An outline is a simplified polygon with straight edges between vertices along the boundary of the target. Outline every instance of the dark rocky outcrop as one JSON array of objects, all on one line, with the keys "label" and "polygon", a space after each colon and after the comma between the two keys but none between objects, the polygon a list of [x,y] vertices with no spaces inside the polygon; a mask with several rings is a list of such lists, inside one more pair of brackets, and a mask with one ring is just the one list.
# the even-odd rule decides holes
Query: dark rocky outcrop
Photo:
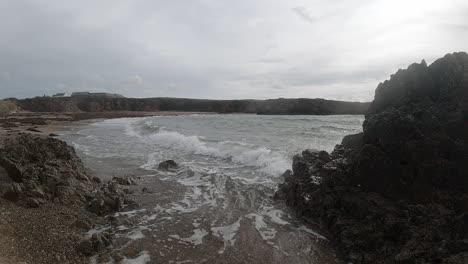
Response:
[{"label": "dark rocky outcrop", "polygon": [[178,168],[178,164],[173,160],[167,160],[158,164],[158,169],[163,170],[167,170],[165,171],[176,169]]},{"label": "dark rocky outcrop", "polygon": [[[73,149],[64,142],[51,137],[28,134],[21,134],[7,137],[0,149],[0,193],[2,209],[9,208],[10,212],[16,210],[31,214],[27,208],[37,208],[34,215],[42,215],[38,219],[28,218],[24,220],[23,226],[44,231],[44,237],[57,236],[57,234],[45,228],[44,221],[56,222],[63,218],[69,222],[73,220],[69,226],[70,230],[61,231],[58,237],[73,237],[73,242],[67,240],[67,249],[57,249],[65,257],[69,257],[69,253],[62,253],[74,246],[78,251],[76,258],[93,255],[103,251],[112,244],[112,238],[116,231],[112,228],[106,232],[96,233],[89,237],[82,239],[83,232],[93,228],[96,224],[105,225],[112,224],[106,215],[126,209],[133,209],[138,206],[125,195],[129,193],[129,185],[136,185],[136,179],[130,176],[116,177],[107,182],[103,183],[98,178],[89,176],[81,161]],[[49,213],[44,213],[51,208],[63,208],[71,209],[49,219]],[[34,251],[44,245],[28,242],[27,246]],[[25,234],[27,242],[35,237]],[[23,229],[19,231],[26,233]]]},{"label": "dark rocky outcrop", "polygon": [[135,184],[135,179],[128,176],[120,177],[115,177],[111,180],[102,184],[98,178],[89,176],[74,149],[62,141],[51,137],[36,136],[29,134],[22,134],[15,137],[7,138],[0,150],[0,196],[11,201],[27,207],[38,207],[47,201],[56,202],[63,204],[75,204],[85,206],[92,212],[98,215],[103,215],[121,210],[128,205],[134,205],[131,201],[125,198],[126,190],[123,186]]},{"label": "dark rocky outcrop", "polygon": [[424,62],[411,65],[405,70],[400,70],[389,80],[379,84],[363,125],[363,133],[345,137],[330,155],[321,151],[308,150],[294,157],[293,170],[285,173],[285,181],[280,187],[276,195],[296,210],[298,215],[319,222],[324,229],[328,230],[347,261],[354,263],[468,263],[468,80],[468,56],[465,52],[446,55],[429,66]]},{"label": "dark rocky outcrop", "polygon": [[70,147],[64,142],[50,137],[44,137],[34,136],[30,134],[23,134],[16,137],[6,139],[3,148],[0,149],[0,167],[2,167],[5,173],[1,175],[0,194],[6,199],[35,207],[47,200],[63,203],[85,203],[89,195],[94,189],[93,183],[87,174],[80,160],[76,155],[74,149]]},{"label": "dark rocky outcrop", "polygon": [[319,115],[342,114],[364,114],[370,103],[349,102],[319,99],[308,99],[304,98],[294,99],[249,100],[217,100],[174,98],[116,98],[94,97],[63,97],[59,98],[41,97],[36,98],[17,100],[16,104],[22,109],[34,112],[95,112],[118,111],[178,111],[201,112],[236,113],[279,114],[310,114]]}]

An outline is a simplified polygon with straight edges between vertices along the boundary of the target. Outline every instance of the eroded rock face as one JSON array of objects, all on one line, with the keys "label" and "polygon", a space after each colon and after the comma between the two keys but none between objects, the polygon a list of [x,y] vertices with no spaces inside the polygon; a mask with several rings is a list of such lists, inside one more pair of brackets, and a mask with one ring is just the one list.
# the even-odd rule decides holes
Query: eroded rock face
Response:
[{"label": "eroded rock face", "polygon": [[63,203],[82,203],[86,201],[86,196],[92,191],[94,187],[83,166],[80,159],[76,155],[74,149],[65,143],[57,139],[35,136],[28,134],[24,134],[13,138],[6,139],[4,147],[0,149],[0,165],[6,173],[3,178],[0,188],[3,197],[12,201],[17,201],[24,202],[35,207],[45,200],[57,201]]},{"label": "eroded rock face", "polygon": [[0,193],[1,197],[27,207],[36,208],[49,201],[67,204],[75,204],[86,207],[89,211],[101,216],[121,210],[128,205],[135,204],[124,196],[130,191],[126,186],[135,184],[136,180],[130,176],[116,177],[105,183],[101,183],[99,179],[88,175],[81,161],[73,149],[64,142],[50,137],[35,136],[30,134],[24,134],[6,140],[3,148],[0,149]]},{"label": "eroded rock face", "polygon": [[467,220],[468,206],[468,55],[463,53],[450,54],[428,66],[424,63],[411,65],[407,70],[400,70],[387,81],[379,85],[363,126],[364,133],[345,137],[329,156],[329,160],[321,158],[318,150],[312,154],[308,151],[294,157],[293,172],[285,172],[285,182],[280,187],[276,197],[285,199],[287,204],[295,208],[298,215],[318,219],[322,226],[330,231],[344,254],[344,258],[353,263],[466,263],[468,248]]}]

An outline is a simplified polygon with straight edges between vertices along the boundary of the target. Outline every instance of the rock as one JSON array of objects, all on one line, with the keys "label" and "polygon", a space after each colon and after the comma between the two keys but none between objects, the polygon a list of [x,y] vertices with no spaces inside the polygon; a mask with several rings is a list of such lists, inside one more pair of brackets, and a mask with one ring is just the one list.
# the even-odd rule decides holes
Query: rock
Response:
[{"label": "rock", "polygon": [[341,144],[344,148],[352,150],[360,150],[363,144],[363,141],[364,133],[361,132],[361,133],[350,135],[345,136],[342,140]]},{"label": "rock", "polygon": [[88,175],[81,161],[77,156],[73,148],[69,146],[64,142],[50,137],[35,136],[30,134],[22,134],[15,137],[7,138],[0,151],[0,164],[6,172],[7,176],[12,183],[5,185],[0,188],[4,198],[26,204],[38,205],[37,203],[29,201],[19,201],[28,197],[36,199],[45,199],[62,203],[71,204],[83,204],[87,195],[92,192],[95,188]]},{"label": "rock", "polygon": [[31,128],[27,128],[26,130],[28,131],[41,133],[43,132],[33,127]]},{"label": "rock", "polygon": [[464,252],[466,253],[460,253],[456,255],[451,256],[447,258],[443,259],[442,263],[445,264],[464,264],[468,263],[468,253]]},{"label": "rock", "polygon": [[16,201],[20,199],[22,197],[23,193],[23,189],[21,184],[17,183],[11,183],[9,184],[2,184],[0,187],[0,192],[2,195],[2,197],[8,200],[12,201]]},{"label": "rock", "polygon": [[47,196],[42,186],[39,186],[37,187],[31,191],[31,195],[34,197],[41,198],[46,198]]},{"label": "rock", "polygon": [[128,176],[123,176],[125,177],[114,177],[113,180],[114,181],[118,183],[120,185],[134,185],[137,183],[132,178]]},{"label": "rock", "polygon": [[103,233],[96,233],[91,236],[91,238],[83,240],[78,246],[78,251],[87,256],[91,256],[96,254],[102,251],[111,245],[112,245],[112,235],[106,232],[101,232]]},{"label": "rock", "polygon": [[24,206],[28,207],[29,208],[36,208],[41,207],[39,206],[43,203],[38,199],[32,198],[26,198],[24,201]]},{"label": "rock", "polygon": [[179,168],[178,167],[178,164],[173,160],[167,160],[158,164],[158,169],[162,170],[166,170],[166,171]]},{"label": "rock", "polygon": [[411,65],[405,70],[400,70],[388,80],[379,84],[363,125],[363,133],[346,136],[331,154],[314,150],[306,150],[293,157],[292,172],[287,172],[275,195],[276,199],[284,199],[287,205],[293,207],[298,215],[319,223],[329,231],[347,261],[354,263],[467,263],[468,237],[468,124],[468,54],[464,53],[449,54],[428,66],[425,62]]},{"label": "rock", "polygon": [[98,177],[92,177],[91,181],[92,179],[92,183],[93,182],[97,184],[99,184],[103,181]]},{"label": "rock", "polygon": [[49,136],[52,137],[58,137],[59,135],[54,133],[50,133]]},{"label": "rock", "polygon": [[90,199],[87,207],[89,211],[97,215],[103,216],[111,213],[120,211],[126,206],[132,207],[137,205],[133,201],[126,199],[125,196],[129,191],[125,192],[125,189],[113,179],[103,185]]}]

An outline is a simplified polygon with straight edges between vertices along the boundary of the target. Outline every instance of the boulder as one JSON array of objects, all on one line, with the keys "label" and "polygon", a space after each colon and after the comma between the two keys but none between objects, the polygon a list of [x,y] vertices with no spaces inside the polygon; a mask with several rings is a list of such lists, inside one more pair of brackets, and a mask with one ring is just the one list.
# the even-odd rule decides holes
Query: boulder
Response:
[{"label": "boulder", "polygon": [[163,170],[167,171],[171,170],[176,169],[178,168],[178,164],[173,160],[167,160],[160,163],[159,162],[158,168],[159,170]]}]

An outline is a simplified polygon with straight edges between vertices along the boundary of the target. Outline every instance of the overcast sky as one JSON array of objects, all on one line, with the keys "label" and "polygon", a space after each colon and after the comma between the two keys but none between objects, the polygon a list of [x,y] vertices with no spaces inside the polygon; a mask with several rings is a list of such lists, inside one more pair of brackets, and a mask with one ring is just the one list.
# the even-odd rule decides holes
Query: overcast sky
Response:
[{"label": "overcast sky", "polygon": [[468,50],[468,0],[458,0],[234,0],[79,0],[74,1],[52,0],[0,0],[0,97],[28,97],[59,92],[86,91],[101,91],[119,93],[129,97],[151,97],[162,96],[223,99],[256,98],[302,97],[365,101],[372,100],[376,86],[399,68],[405,68],[411,63],[426,59],[429,63],[449,52]]}]

